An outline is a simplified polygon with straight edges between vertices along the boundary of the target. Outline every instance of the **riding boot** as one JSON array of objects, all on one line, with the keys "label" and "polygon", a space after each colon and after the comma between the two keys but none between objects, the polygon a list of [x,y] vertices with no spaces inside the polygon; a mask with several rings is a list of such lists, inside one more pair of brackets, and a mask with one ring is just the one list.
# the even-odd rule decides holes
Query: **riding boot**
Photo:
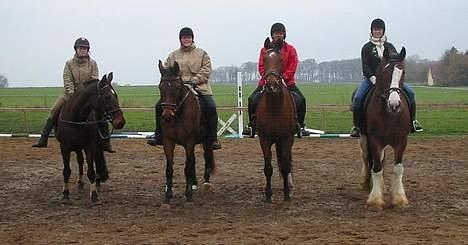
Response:
[{"label": "riding boot", "polygon": [[162,107],[161,107],[159,102],[158,102],[155,107],[155,119],[156,123],[155,134],[152,135],[148,137],[147,144],[152,145],[150,146],[163,145],[162,141],[161,124]]},{"label": "riding boot", "polygon": [[48,139],[49,135],[52,130],[54,126],[55,122],[53,119],[48,118],[45,125],[43,129],[40,137],[37,143],[33,144],[32,147],[43,148],[47,147],[48,143]]},{"label": "riding boot", "polygon": [[249,120],[248,127],[245,127],[243,131],[243,135],[249,136],[250,138],[254,138],[256,133],[255,131],[256,127],[255,116],[256,108],[261,96],[261,88],[257,88],[252,94],[249,98],[248,103],[248,112]]},{"label": "riding boot", "polygon": [[360,109],[358,108],[354,108],[353,111],[353,127],[350,132],[350,137],[360,137],[361,129],[360,131],[359,125],[361,124],[360,119],[361,121],[360,114]]},{"label": "riding boot", "polygon": [[415,103],[411,103],[409,107],[410,113],[410,121],[411,119],[410,131],[411,133],[418,132],[424,131],[423,130],[422,125],[415,119],[416,115],[416,105]]},{"label": "riding boot", "polygon": [[199,98],[201,99],[204,105],[202,108],[203,114],[206,120],[207,130],[207,139],[208,143],[210,143],[213,150],[216,150],[221,149],[221,143],[218,141],[217,136],[218,114],[217,115],[216,105],[214,100],[212,96],[200,96]]},{"label": "riding boot", "polygon": [[101,143],[104,151],[111,153],[115,153],[115,152],[112,148],[112,146],[110,142],[110,139],[111,137],[107,122],[99,123],[98,122],[98,126],[101,133],[102,137]]}]

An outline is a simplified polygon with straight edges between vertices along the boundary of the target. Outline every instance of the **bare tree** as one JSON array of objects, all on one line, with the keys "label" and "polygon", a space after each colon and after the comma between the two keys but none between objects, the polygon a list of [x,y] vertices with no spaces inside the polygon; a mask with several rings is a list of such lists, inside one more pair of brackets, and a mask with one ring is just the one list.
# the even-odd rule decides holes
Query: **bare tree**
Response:
[{"label": "bare tree", "polygon": [[0,88],[7,88],[9,85],[7,77],[6,77],[2,75],[0,75]]}]

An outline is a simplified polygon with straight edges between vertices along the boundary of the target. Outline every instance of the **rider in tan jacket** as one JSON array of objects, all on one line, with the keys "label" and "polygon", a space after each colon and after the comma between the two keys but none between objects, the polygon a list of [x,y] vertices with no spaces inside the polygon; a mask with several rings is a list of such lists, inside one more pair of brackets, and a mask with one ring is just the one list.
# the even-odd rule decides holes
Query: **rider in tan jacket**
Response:
[{"label": "rider in tan jacket", "polygon": [[[90,46],[89,41],[85,38],[81,37],[76,40],[74,45],[75,53],[74,57],[66,62],[63,73],[64,90],[64,94],[58,97],[50,111],[45,126],[37,143],[32,146],[35,147],[47,147],[48,141],[48,137],[54,126],[56,124],[57,118],[61,108],[65,102],[75,91],[79,89],[82,83],[91,80],[99,79],[99,73],[96,61],[89,57],[89,52]],[[103,145],[105,151],[113,152],[110,143],[106,140]],[[106,131],[105,126],[108,132],[107,124],[105,125],[99,125],[102,131]]]},{"label": "rider in tan jacket", "polygon": [[[192,29],[187,27],[181,29],[179,34],[180,48],[170,53],[165,62],[166,67],[173,65],[176,60],[179,65],[182,81],[191,83],[194,89],[198,92],[198,96],[202,110],[202,116],[205,120],[208,131],[206,137],[208,143],[211,143],[214,150],[222,148],[217,138],[217,124],[218,118],[216,106],[211,87],[209,83],[209,77],[212,70],[210,57],[207,52],[200,48],[197,48],[193,40],[194,36]],[[162,107],[159,101],[155,104],[156,120],[156,127],[155,134],[150,137],[147,142],[151,146],[162,145],[162,140],[160,122],[162,111]]]}]

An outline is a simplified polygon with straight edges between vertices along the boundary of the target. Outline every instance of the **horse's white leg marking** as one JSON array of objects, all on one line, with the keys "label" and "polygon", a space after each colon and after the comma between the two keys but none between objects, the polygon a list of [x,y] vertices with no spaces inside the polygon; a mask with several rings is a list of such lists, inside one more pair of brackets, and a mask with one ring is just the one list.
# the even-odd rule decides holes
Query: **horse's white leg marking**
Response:
[{"label": "horse's white leg marking", "polygon": [[408,204],[408,202],[403,185],[402,180],[404,169],[403,165],[402,163],[398,163],[393,166],[392,181],[392,185],[391,189],[392,195],[392,203],[393,205],[398,207],[402,207]]},{"label": "horse's white leg marking", "polygon": [[96,182],[95,182],[91,184],[90,185],[90,198],[92,193],[93,192],[95,192],[93,191],[97,192]]},{"label": "horse's white leg marking", "polygon": [[70,190],[69,189],[69,183],[66,183],[64,182],[63,190],[66,191]]},{"label": "horse's white leg marking", "polygon": [[368,206],[373,207],[380,209],[382,209],[384,205],[383,194],[384,181],[383,180],[383,170],[380,171],[376,173],[372,172],[372,181],[373,185],[372,186],[372,190],[368,197],[367,204]]},{"label": "horse's white leg marking", "polygon": [[368,158],[367,143],[367,137],[361,134],[359,142],[360,142],[360,147],[363,164],[362,165],[361,172],[361,176],[362,180],[361,184],[364,189],[368,189],[368,182],[370,177],[369,174]]},{"label": "horse's white leg marking", "polygon": [[293,177],[291,172],[290,172],[287,177],[288,179],[288,184],[290,188],[293,188],[294,186]]}]

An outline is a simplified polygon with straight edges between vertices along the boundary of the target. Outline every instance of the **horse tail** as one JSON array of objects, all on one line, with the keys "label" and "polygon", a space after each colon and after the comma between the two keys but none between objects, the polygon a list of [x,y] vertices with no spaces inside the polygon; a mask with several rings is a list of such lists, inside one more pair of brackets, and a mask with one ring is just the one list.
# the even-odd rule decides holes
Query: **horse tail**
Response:
[{"label": "horse tail", "polygon": [[98,177],[101,182],[105,182],[108,178],[109,180],[109,173],[107,167],[106,160],[104,154],[104,153],[101,147],[97,147],[99,148],[96,151],[95,157],[96,173],[97,173],[99,177]]}]

